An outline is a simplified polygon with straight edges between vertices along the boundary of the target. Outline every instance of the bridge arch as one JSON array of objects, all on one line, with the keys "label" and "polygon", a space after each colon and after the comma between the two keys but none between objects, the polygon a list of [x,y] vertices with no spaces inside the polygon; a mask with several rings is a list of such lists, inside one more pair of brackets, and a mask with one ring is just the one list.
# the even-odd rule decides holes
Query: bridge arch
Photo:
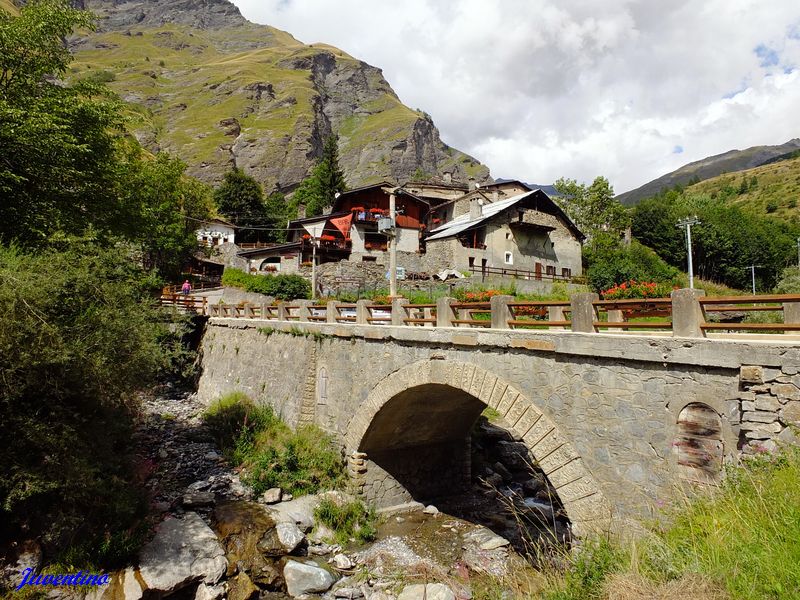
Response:
[{"label": "bridge arch", "polygon": [[[504,416],[512,432],[523,441],[529,452],[529,458],[539,465],[556,491],[576,534],[609,529],[611,516],[610,503],[572,445],[553,421],[513,385],[475,364],[434,358],[416,362],[392,373],[373,388],[349,422],[345,436],[351,478],[370,500],[375,500],[375,477],[400,477],[399,486],[419,486],[410,470],[416,469],[416,477],[432,477],[434,473],[426,472],[424,460],[434,460],[434,468],[456,458],[457,445],[446,443],[464,439],[483,409],[488,405]],[[440,477],[439,483],[446,485],[446,478]],[[376,462],[373,457],[384,463],[385,469]]]}]

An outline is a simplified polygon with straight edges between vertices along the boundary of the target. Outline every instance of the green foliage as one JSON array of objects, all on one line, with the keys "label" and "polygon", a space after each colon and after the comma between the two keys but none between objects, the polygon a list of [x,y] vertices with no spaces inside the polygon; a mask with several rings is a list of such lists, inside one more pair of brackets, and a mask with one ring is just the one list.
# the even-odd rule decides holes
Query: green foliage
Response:
[{"label": "green foliage", "polygon": [[324,497],[314,511],[315,519],[335,532],[335,541],[341,545],[347,544],[351,539],[362,544],[374,540],[377,533],[376,525],[377,517],[374,508],[365,506],[362,502],[357,500],[341,502],[329,497]]},{"label": "green foliage", "polygon": [[257,432],[274,427],[280,422],[271,409],[257,406],[252,402],[246,394],[236,391],[223,396],[209,406],[203,414],[203,421],[211,430],[219,447],[223,449],[229,449],[234,447],[241,436],[252,440]]},{"label": "green foliage", "polygon": [[[647,551],[645,565],[652,578],[676,579],[681,573],[702,573],[722,583],[736,600],[759,600],[769,598],[794,598],[800,593],[800,507],[796,500],[800,494],[800,448],[788,448],[777,458],[766,456],[747,461],[744,467],[729,472],[718,493],[693,499],[676,513],[674,522],[660,533],[658,540]],[[746,556],[742,557],[742,549],[746,549]]]},{"label": "green foliage", "polygon": [[[741,466],[729,469],[719,489],[705,490],[688,498],[675,507],[668,523],[654,526],[649,536],[631,547],[604,539],[584,541],[565,573],[553,579],[544,597],[551,600],[616,597],[612,574],[633,575],[655,592],[670,583],[702,578],[727,591],[734,600],[795,599],[800,593],[800,509],[796,500],[800,495],[800,447],[786,447],[779,456],[766,455],[749,459]],[[668,589],[680,591],[680,586]]]},{"label": "green foliage", "polygon": [[279,192],[275,192],[266,199],[265,206],[266,224],[274,231],[265,231],[263,236],[266,241],[281,243],[286,241],[287,235],[286,227],[289,220],[297,219],[297,203],[294,199],[290,202],[287,202],[284,195]]},{"label": "green foliage", "polygon": [[223,286],[240,288],[247,291],[271,296],[284,301],[309,298],[311,293],[310,283],[302,277],[294,274],[279,275],[251,275],[237,269],[226,268],[223,274],[222,281]]},{"label": "green foliage", "polygon": [[543,595],[548,600],[582,600],[599,599],[604,597],[604,585],[607,577],[612,574],[621,570],[627,557],[625,553],[616,545],[606,538],[587,539],[576,552],[569,569],[565,573],[558,590]]},{"label": "green foliage", "polygon": [[606,233],[619,237],[630,224],[630,216],[623,206],[615,199],[613,189],[606,178],[599,176],[588,187],[584,184],[579,184],[574,180],[561,178],[555,182],[554,186],[561,196],[555,199],[559,205],[573,221],[582,232],[591,238],[601,233]]},{"label": "green foliage", "polygon": [[141,207],[141,212],[131,226],[131,230],[125,232],[128,238],[136,241],[141,252],[141,262],[146,269],[154,269],[164,275],[173,279],[179,276],[182,265],[197,246],[195,232],[199,221],[209,218],[212,213],[211,191],[207,186],[198,181],[184,176],[186,165],[179,160],[160,152],[154,160],[141,160],[128,163],[124,177],[126,184],[123,193],[128,204]]},{"label": "green foliage", "polygon": [[800,294],[800,267],[787,267],[782,273],[782,277],[774,289],[774,293],[779,294]]},{"label": "green foliage", "polygon": [[678,270],[668,265],[654,252],[634,239],[630,245],[621,244],[617,237],[606,234],[599,234],[584,248],[584,259],[587,265],[585,273],[589,286],[594,290],[600,292],[629,280],[646,281],[670,284],[674,283],[678,274]]},{"label": "green foliage", "polygon": [[344,466],[340,453],[336,451],[332,438],[315,426],[302,426],[295,433],[275,415],[271,407],[257,406],[244,394],[234,393],[224,397],[211,406],[204,416],[204,420],[220,443],[223,451],[234,463],[244,467],[243,480],[259,494],[272,487],[280,487],[295,495],[314,493],[321,489],[334,489],[342,484],[344,476]]},{"label": "green foliage", "polygon": [[295,192],[293,200],[299,204],[306,205],[306,216],[313,216],[320,215],[325,207],[333,205],[336,193],[346,191],[346,185],[343,172],[338,163],[338,137],[330,136],[325,141],[321,158],[312,171],[310,176],[302,182]]},{"label": "green foliage", "polygon": [[0,434],[3,460],[0,469],[0,511],[4,524],[4,536],[41,537],[50,555],[63,549],[70,540],[84,539],[84,547],[94,549],[95,559],[114,553],[108,543],[131,525],[142,509],[138,494],[131,487],[129,448],[131,393],[151,383],[158,371],[169,366],[173,338],[152,304],[150,281],[134,267],[122,248],[104,249],[85,239],[27,255],[14,248],[0,248],[0,312],[8,317],[0,320]]},{"label": "green foliage", "polygon": [[750,287],[749,265],[761,265],[756,271],[757,288],[763,290],[772,288],[783,268],[796,260],[796,240],[800,232],[800,227],[747,212],[720,199],[714,200],[707,196],[698,196],[671,191],[640,203],[633,210],[633,235],[644,244],[654,249],[673,266],[685,268],[686,262],[685,231],[674,225],[684,217],[696,215],[702,223],[692,227],[693,254],[695,274],[703,279],[722,282],[729,286],[742,289]]},{"label": "green foliage", "polygon": [[238,227],[245,228],[237,233],[237,238],[244,242],[256,241],[258,237],[258,231],[246,228],[263,227],[267,226],[267,216],[264,201],[263,191],[259,183],[240,169],[235,168],[226,174],[222,183],[214,192],[214,201],[218,211]]}]

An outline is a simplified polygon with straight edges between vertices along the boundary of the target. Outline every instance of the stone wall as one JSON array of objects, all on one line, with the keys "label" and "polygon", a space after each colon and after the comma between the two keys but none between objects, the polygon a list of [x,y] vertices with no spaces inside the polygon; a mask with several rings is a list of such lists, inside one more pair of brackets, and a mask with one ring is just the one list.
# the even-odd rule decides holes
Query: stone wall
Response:
[{"label": "stone wall", "polygon": [[[431,423],[453,428],[452,440],[469,430],[442,409],[449,401],[464,398],[464,392],[497,409],[509,421],[543,467],[573,519],[594,515],[606,500],[621,519],[650,516],[652,507],[669,499],[676,491],[678,420],[682,410],[690,404],[705,405],[720,417],[720,448],[726,462],[735,461],[742,438],[745,453],[789,437],[786,426],[798,419],[800,347],[790,344],[564,332],[488,331],[469,329],[280,323],[211,318],[203,344],[203,370],[198,393],[207,402],[230,390],[242,390],[271,405],[294,426],[305,416],[333,434],[349,453],[356,452],[382,408],[394,412],[393,399],[421,397],[418,410],[395,422],[401,431],[421,430]],[[404,498],[402,487],[368,456],[361,459],[367,475],[362,484],[372,493],[393,501]],[[282,329],[265,336],[257,327]],[[446,387],[432,395],[428,388],[434,384]],[[298,336],[298,328],[315,336]],[[422,449],[425,440],[413,442]],[[459,472],[457,464],[447,474]],[[756,364],[762,370],[744,368]]]},{"label": "stone wall", "polygon": [[765,368],[754,365],[741,367],[741,391],[736,400],[731,403],[730,412],[740,411],[740,441],[743,451],[748,454],[776,450],[781,443],[800,443],[798,432],[800,425],[800,365],[787,365],[782,368]]}]

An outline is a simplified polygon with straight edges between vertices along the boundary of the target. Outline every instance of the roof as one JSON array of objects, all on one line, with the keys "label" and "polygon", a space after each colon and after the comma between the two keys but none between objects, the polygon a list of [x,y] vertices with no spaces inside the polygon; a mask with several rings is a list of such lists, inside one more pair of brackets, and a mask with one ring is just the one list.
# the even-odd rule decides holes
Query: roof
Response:
[{"label": "roof", "polygon": [[221,218],[212,218],[208,219],[204,219],[201,224],[205,224],[216,223],[224,225],[232,228],[236,228],[234,224]]},{"label": "roof", "polygon": [[395,185],[390,182],[383,180],[383,181],[376,183],[362,186],[345,191],[340,193],[338,197],[340,198],[347,195],[375,188],[390,187],[395,187]]},{"label": "roof", "polygon": [[283,251],[301,248],[301,242],[292,242],[288,243],[280,244],[263,248],[244,250],[237,253],[238,256],[247,257],[258,256],[259,254],[270,255]]},{"label": "roof", "polygon": [[439,227],[431,230],[431,234],[425,239],[429,241],[451,237],[480,225],[497,215],[527,199],[535,197],[545,200],[553,213],[564,221],[567,226],[579,240],[586,239],[584,235],[558,206],[543,192],[537,189],[500,201],[482,205],[481,210],[481,216],[472,220],[469,213],[461,215]]},{"label": "roof", "polygon": [[350,214],[350,211],[343,212],[331,213],[298,219],[293,220],[289,222],[289,227],[291,230],[293,224],[304,224],[325,221],[329,219],[347,215]]}]

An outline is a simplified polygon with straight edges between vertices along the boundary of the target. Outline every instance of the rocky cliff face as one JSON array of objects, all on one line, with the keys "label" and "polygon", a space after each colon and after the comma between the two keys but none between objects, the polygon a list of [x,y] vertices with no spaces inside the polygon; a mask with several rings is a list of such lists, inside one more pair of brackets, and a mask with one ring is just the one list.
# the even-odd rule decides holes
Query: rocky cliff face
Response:
[{"label": "rocky cliff face", "polygon": [[220,180],[226,171],[236,165],[259,180],[269,190],[291,191],[309,172],[320,152],[326,135],[339,134],[341,163],[351,187],[388,179],[402,182],[417,176],[440,176],[448,172],[454,181],[488,180],[489,170],[474,159],[444,144],[429,115],[404,107],[379,70],[329,45],[304,45],[280,30],[247,22],[228,0],[75,0],[100,16],[96,33],[70,41],[76,57],[74,77],[90,76],[106,82],[136,108],[134,127],[141,142],[150,150],[168,150],[188,163],[190,173],[212,184]]}]

